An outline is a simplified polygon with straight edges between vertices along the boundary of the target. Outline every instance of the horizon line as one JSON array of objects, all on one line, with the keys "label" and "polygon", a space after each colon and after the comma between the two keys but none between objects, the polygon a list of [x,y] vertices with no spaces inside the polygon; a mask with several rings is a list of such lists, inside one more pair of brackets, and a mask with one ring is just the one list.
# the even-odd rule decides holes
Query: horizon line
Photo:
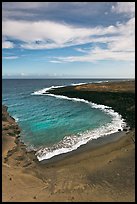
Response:
[{"label": "horizon line", "polygon": [[47,78],[9,78],[11,77],[7,78],[8,77],[4,78],[6,77],[3,78],[2,76],[2,80],[5,79],[135,79],[135,77],[88,77],[90,78],[84,77],[86,78],[82,77],[83,78],[79,77],[75,77],[77,78],[72,77],[68,77],[64,78],[66,77],[62,78],[51,78],[53,77],[49,78],[51,77]]}]

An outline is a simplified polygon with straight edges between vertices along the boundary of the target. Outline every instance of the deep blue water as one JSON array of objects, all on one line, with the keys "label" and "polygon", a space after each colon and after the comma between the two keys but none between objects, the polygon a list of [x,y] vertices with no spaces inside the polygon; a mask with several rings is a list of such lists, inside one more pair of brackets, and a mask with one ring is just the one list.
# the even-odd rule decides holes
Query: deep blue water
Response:
[{"label": "deep blue water", "polygon": [[[104,80],[90,79],[4,79],[2,82],[2,103],[8,106],[8,110],[11,115],[17,120],[22,130],[21,133],[21,139],[29,148],[40,149],[44,149],[44,153],[46,156],[46,152],[53,152],[55,149],[57,155],[61,152],[65,152],[70,151],[72,146],[75,146],[75,150],[79,146],[81,141],[85,137],[87,140],[87,136],[90,132],[90,138],[93,130],[93,137],[99,137],[100,131],[101,130],[97,128],[105,127],[106,125],[111,123],[113,118],[111,114],[109,114],[98,108],[95,108],[90,104],[79,101],[69,100],[55,97],[44,94],[45,95],[35,94],[40,90],[49,87],[54,86],[67,85],[81,83],[87,83],[92,82],[103,81]],[[108,131],[112,131],[109,128]],[[52,156],[55,154],[50,154]]]}]

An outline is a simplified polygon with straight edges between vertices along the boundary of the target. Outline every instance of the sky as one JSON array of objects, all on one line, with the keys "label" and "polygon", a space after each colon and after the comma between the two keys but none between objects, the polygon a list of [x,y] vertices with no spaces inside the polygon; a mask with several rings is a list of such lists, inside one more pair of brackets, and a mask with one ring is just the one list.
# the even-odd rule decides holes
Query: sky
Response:
[{"label": "sky", "polygon": [[135,78],[135,2],[2,2],[2,74],[3,78]]}]

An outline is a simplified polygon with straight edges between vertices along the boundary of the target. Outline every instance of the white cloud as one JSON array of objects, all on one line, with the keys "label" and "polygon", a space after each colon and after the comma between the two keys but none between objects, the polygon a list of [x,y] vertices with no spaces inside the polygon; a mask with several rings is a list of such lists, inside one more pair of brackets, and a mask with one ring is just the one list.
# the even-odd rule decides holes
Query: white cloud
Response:
[{"label": "white cloud", "polygon": [[80,56],[74,56],[64,57],[60,57],[56,58],[57,61],[57,58],[59,62],[93,62],[101,60],[109,60],[126,61],[134,61],[135,57],[135,53],[133,52],[118,52],[118,51],[116,52],[109,49],[101,49],[97,47],[95,47],[95,49],[91,51],[86,55]]},{"label": "white cloud", "polygon": [[4,20],[2,27],[3,36],[8,38],[9,37],[12,39],[16,39],[22,41],[23,41],[21,47],[28,49],[49,49],[65,47],[81,44],[87,43],[92,41],[92,36],[95,35],[99,36],[107,34],[113,34],[117,32],[117,28],[115,26],[101,27],[87,28],[79,27],[75,27],[70,25],[53,22],[47,21],[40,21],[36,22],[26,21]]},{"label": "white cloud", "polygon": [[[72,30],[67,26],[57,23],[45,21],[34,22],[24,21],[12,21],[8,20],[3,23],[3,35],[9,36],[16,39],[26,42],[30,41],[30,42],[46,40],[51,40],[56,42],[57,43],[64,42],[69,38],[70,38],[72,34],[71,35]],[[12,28],[13,29],[8,29],[8,28]]]},{"label": "white cloud", "polygon": [[[104,40],[108,41],[111,37],[109,38],[104,36],[102,39],[102,36],[108,34],[110,35],[112,34],[114,35],[119,33],[117,32],[122,32],[122,29],[126,30],[125,29],[125,25],[121,25],[104,27],[99,26],[92,28],[75,27],[70,25],[53,22],[47,21],[32,22],[30,21],[23,21],[5,20],[3,23],[2,28],[3,36],[7,38],[10,37],[10,39],[18,40],[22,41],[21,46],[22,48],[29,49],[49,49],[66,47],[83,44],[91,42],[100,42]],[[9,46],[13,47],[13,43],[11,44],[10,42]],[[132,24],[131,27],[133,26]]]},{"label": "white cloud", "polygon": [[10,60],[20,58],[17,56],[6,56],[2,58],[5,59],[9,59]]},{"label": "white cloud", "polygon": [[26,74],[24,73],[19,74],[22,76],[23,76]]},{"label": "white cloud", "polygon": [[89,50],[80,48],[77,48],[77,51],[85,53],[83,56],[77,56],[59,57],[55,58],[56,61],[69,62],[78,62],[76,61],[83,62],[94,62],[100,60],[111,60],[126,61],[130,61],[134,62],[135,58],[135,18],[131,18],[126,24],[118,24],[115,28],[114,26],[113,30],[116,31],[114,36],[106,37],[94,38],[93,37],[92,42],[101,42],[106,43],[107,47],[105,49],[95,46],[97,47],[93,47]]},{"label": "white cloud", "polygon": [[[87,50],[78,47],[76,51],[83,52],[84,56],[79,56],[59,57],[50,60],[54,63],[65,62],[79,61],[83,62],[85,61],[89,62],[99,60],[108,59],[128,61],[134,61],[135,39],[135,18],[133,17],[127,22],[122,24],[118,23],[114,26],[115,25],[105,26],[107,27],[99,26],[91,28],[73,26],[71,25],[48,21],[38,21],[36,22],[26,21],[4,20],[3,25],[3,31],[2,29],[4,39],[8,39],[10,36],[10,39],[22,41],[20,43],[20,47],[27,49],[50,49],[67,47],[76,45],[80,45],[88,43],[105,43],[107,48],[103,49],[97,47]],[[10,43],[6,46],[12,48],[14,45],[9,41],[5,41]]]},{"label": "white cloud", "polygon": [[55,63],[63,63],[63,62],[56,60],[50,60],[50,62]]},{"label": "white cloud", "polygon": [[89,50],[80,48],[75,48],[75,50],[79,52],[88,53]]},{"label": "white cloud", "polygon": [[3,41],[2,44],[2,48],[4,48],[9,49],[14,48],[14,43],[9,41]]},{"label": "white cloud", "polygon": [[115,6],[113,4],[112,8],[112,12],[120,13],[124,13],[132,16],[132,18],[135,14],[135,2],[117,2]]}]

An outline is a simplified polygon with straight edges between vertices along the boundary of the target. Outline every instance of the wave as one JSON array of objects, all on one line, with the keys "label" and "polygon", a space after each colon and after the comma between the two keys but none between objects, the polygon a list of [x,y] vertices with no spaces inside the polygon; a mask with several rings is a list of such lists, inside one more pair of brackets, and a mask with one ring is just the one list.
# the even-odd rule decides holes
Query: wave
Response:
[{"label": "wave", "polygon": [[8,101],[10,99],[8,98],[6,98],[1,100],[5,101]]},{"label": "wave", "polygon": [[19,119],[15,114],[13,117],[15,120],[16,123],[17,121],[18,123]]},{"label": "wave", "polygon": [[25,105],[22,103],[18,103],[16,104],[11,105],[13,104],[9,105],[8,106],[8,107],[12,107],[19,106]]},{"label": "wave", "polygon": [[100,83],[107,82],[111,82],[107,80],[103,81],[98,81],[94,83]]},{"label": "wave", "polygon": [[[84,83],[72,83],[71,86],[74,86],[88,84],[85,82],[86,83],[82,82]],[[92,83],[91,81],[90,83]]]},{"label": "wave", "polygon": [[108,80],[104,80],[106,81],[98,81],[90,82],[86,83],[88,82],[78,83],[73,83],[69,85],[65,85],[53,86],[41,89],[30,94],[33,95],[42,95],[46,93],[47,93],[47,91],[54,89],[65,87],[70,86],[75,86],[87,84],[93,83],[97,83],[108,82]]},{"label": "wave", "polygon": [[40,90],[33,92],[35,93],[31,93],[31,95],[42,95],[48,91],[52,89],[64,87],[66,86],[52,86],[47,88],[41,89]]},{"label": "wave", "polygon": [[85,103],[89,105],[93,108],[99,109],[112,116],[112,121],[109,123],[94,130],[83,132],[85,133],[79,133],[76,135],[67,136],[62,140],[58,143],[53,145],[52,147],[40,148],[36,153],[37,159],[40,161],[44,160],[49,159],[57,155],[66,153],[75,150],[79,147],[94,139],[117,132],[119,128],[120,129],[123,130],[123,129],[126,125],[126,124],[122,118],[123,117],[108,106],[97,104],[93,103],[83,99],[75,98],[71,98],[66,96],[60,95],[51,94],[47,93],[47,91],[53,89],[63,87],[65,86],[53,86],[48,88],[42,89],[31,94],[34,95],[46,95],[62,99],[69,100],[76,102],[80,102]]},{"label": "wave", "polygon": [[[80,133],[76,135],[66,136],[63,140],[56,144],[55,144],[51,147],[42,148],[36,152],[36,155],[39,161],[49,159],[57,155],[66,153],[75,150],[82,145],[83,145],[92,140],[101,137],[117,132],[118,128],[122,128],[121,129],[125,126],[125,122],[122,120],[120,115],[112,110],[113,109],[104,109],[104,106],[103,109],[104,110],[109,114],[111,114],[113,117],[112,122],[100,127],[96,129],[91,131],[87,131],[83,133]],[[97,109],[97,106],[96,107]]]}]

